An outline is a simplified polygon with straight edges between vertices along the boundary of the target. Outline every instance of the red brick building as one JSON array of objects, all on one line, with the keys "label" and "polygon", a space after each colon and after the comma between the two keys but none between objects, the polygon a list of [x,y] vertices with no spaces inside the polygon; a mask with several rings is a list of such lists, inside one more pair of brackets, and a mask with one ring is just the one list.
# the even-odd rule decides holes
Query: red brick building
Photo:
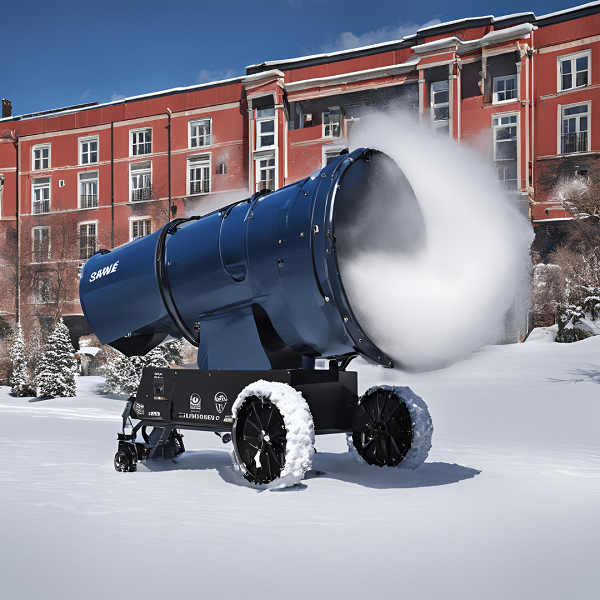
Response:
[{"label": "red brick building", "polygon": [[497,167],[500,184],[519,196],[535,227],[550,230],[570,219],[554,195],[557,182],[594,169],[600,150],[600,1],[541,17],[528,13],[507,16],[469,18],[425,28],[406,38],[362,48],[249,66],[245,77],[158,92],[101,105],[78,106],[12,117],[10,103],[3,101],[3,117],[0,121],[0,235],[4,281],[0,295],[0,309],[12,318],[49,320],[62,313],[72,328],[85,328],[77,298],[77,266],[99,248],[111,248],[156,230],[172,217],[204,213],[264,187],[275,189],[311,173],[339,153],[355,123],[377,109],[396,105],[412,112],[441,133],[486,151]]}]

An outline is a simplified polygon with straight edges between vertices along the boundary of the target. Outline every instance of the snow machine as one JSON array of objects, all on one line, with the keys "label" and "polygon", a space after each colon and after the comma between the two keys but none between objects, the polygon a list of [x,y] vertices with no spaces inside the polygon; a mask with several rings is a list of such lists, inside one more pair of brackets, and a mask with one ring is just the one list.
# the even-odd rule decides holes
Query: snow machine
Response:
[{"label": "snow machine", "polygon": [[432,423],[425,403],[408,388],[378,385],[359,397],[356,373],[346,369],[357,355],[380,367],[393,367],[392,359],[368,336],[368,315],[353,311],[343,280],[344,271],[359,252],[414,251],[424,240],[422,216],[412,188],[401,170],[387,155],[367,148],[351,152],[344,151],[334,161],[309,177],[275,191],[265,190],[204,216],[174,219],[155,233],[111,250],[100,250],[83,265],[80,283],[80,300],[86,318],[99,340],[128,356],[143,355],[169,337],[184,338],[198,348],[198,369],[145,368],[137,393],[127,402],[114,465],[118,471],[136,471],[138,461],[155,458],[175,458],[185,450],[181,430],[204,430],[220,434],[224,442],[233,441],[233,462],[248,481],[280,488],[298,483],[312,466],[315,434],[346,433],[350,449],[361,461],[378,466],[417,468],[426,458],[431,445]]}]

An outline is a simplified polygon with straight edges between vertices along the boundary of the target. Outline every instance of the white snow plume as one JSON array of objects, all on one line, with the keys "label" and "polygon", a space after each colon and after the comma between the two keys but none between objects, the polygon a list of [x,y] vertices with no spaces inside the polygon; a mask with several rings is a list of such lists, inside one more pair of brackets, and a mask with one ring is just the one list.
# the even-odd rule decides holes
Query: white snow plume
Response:
[{"label": "white snow plume", "polygon": [[[382,240],[353,252],[340,266],[349,300],[361,323],[376,344],[393,358],[398,367],[416,371],[441,368],[486,344],[500,341],[504,334],[505,316],[526,285],[529,266],[529,248],[533,238],[532,227],[513,202],[502,190],[494,167],[473,149],[434,132],[403,113],[377,114],[364,120],[353,132],[351,147],[368,147],[383,151],[400,167],[414,190],[420,211],[414,209],[413,222],[407,223],[406,206],[402,207],[404,191],[398,187],[398,198],[385,198],[385,210],[377,210],[377,227],[371,219],[363,235]],[[413,231],[421,230],[419,243],[409,243],[408,249],[396,239],[386,243],[390,223],[404,222],[400,235],[410,238]],[[373,197],[363,199],[375,206],[383,200]]]}]

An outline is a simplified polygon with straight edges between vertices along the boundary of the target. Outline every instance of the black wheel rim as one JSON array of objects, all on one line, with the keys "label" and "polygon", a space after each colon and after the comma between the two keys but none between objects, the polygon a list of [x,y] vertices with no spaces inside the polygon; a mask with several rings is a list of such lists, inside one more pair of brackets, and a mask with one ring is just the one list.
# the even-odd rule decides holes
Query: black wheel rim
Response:
[{"label": "black wheel rim", "polygon": [[353,442],[359,454],[368,464],[382,466],[396,466],[403,460],[410,449],[412,438],[412,428],[410,414],[404,401],[394,391],[380,388],[362,398],[356,412],[353,430]]},{"label": "black wheel rim", "polygon": [[114,463],[115,469],[120,472],[127,472],[129,469],[129,459],[123,451],[119,451],[115,456]]},{"label": "black wheel rim", "polygon": [[237,457],[244,469],[244,477],[251,482],[258,484],[268,483],[278,478],[282,471],[285,463],[286,437],[286,432],[282,415],[276,407],[269,400],[253,396],[246,400],[238,412],[233,430],[233,438]]}]

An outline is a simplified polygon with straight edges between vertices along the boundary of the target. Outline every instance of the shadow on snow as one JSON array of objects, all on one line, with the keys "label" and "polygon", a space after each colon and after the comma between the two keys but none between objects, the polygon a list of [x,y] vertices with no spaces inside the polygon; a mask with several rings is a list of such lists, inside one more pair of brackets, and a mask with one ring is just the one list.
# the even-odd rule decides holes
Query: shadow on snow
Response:
[{"label": "shadow on snow", "polygon": [[[304,482],[316,479],[333,480],[375,489],[389,489],[416,488],[447,485],[473,478],[482,472],[476,469],[455,464],[440,462],[425,463],[415,471],[361,464],[355,461],[349,453],[318,452],[313,458],[313,469],[306,474]],[[154,472],[194,470],[216,470],[221,478],[227,483],[264,492],[265,486],[250,484],[234,468],[227,450],[201,450],[199,451],[187,451],[175,461],[169,460],[144,461],[139,467],[141,471],[145,470]],[[307,489],[308,485],[303,483],[299,486],[276,491],[301,491]]]}]

